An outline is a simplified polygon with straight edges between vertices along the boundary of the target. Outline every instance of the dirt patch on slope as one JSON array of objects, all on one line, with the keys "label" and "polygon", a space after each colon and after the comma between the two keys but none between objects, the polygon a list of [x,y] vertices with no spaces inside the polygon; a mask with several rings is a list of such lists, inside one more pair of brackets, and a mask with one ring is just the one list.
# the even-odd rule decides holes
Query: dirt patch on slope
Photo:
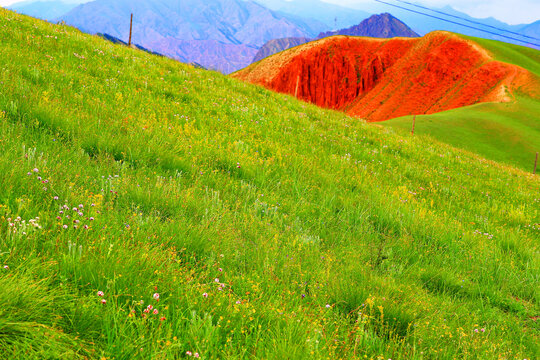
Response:
[{"label": "dirt patch on slope", "polygon": [[411,114],[428,114],[482,102],[499,101],[511,101],[511,91],[517,88],[526,89],[532,78],[527,71],[519,67],[493,60],[489,53],[477,44],[446,32],[435,32],[418,39],[403,38],[383,39],[337,36],[309,43],[270,57],[234,74],[234,77],[280,92],[295,95],[301,99],[323,107],[345,111],[351,115],[361,117],[371,121],[380,121]]}]

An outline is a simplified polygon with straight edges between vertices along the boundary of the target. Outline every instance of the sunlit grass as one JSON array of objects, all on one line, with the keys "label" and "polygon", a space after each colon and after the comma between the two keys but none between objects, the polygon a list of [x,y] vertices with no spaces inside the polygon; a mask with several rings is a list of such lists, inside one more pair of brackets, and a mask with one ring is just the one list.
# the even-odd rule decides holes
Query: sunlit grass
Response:
[{"label": "sunlit grass", "polygon": [[422,137],[407,137],[221,76],[109,43],[66,27],[55,26],[0,10],[0,301],[0,352],[3,358],[103,358],[112,359],[200,357],[215,358],[528,359],[538,354],[538,287],[539,180],[532,175]]}]

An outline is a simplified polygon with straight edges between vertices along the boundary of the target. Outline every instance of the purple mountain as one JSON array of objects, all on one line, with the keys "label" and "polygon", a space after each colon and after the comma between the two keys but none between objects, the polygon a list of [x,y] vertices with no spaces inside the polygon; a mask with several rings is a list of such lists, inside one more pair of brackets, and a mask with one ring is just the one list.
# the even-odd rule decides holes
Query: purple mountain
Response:
[{"label": "purple mountain", "polygon": [[207,68],[229,73],[249,65],[259,47],[271,39],[286,37],[310,37],[325,29],[325,25],[313,20],[307,20],[274,12],[252,1],[234,0],[155,0],[151,1],[141,0],[97,0],[77,7],[58,19],[89,33],[104,33],[126,41],[129,36],[129,24],[130,14],[134,13],[133,34],[132,42],[153,51],[181,60],[198,63]]}]

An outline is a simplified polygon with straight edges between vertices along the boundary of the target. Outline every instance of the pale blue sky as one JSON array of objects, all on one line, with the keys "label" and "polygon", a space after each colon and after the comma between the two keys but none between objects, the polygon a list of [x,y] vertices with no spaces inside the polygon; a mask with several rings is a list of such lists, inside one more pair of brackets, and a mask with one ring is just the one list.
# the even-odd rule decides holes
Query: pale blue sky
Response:
[{"label": "pale blue sky", "polygon": [[[449,5],[458,10],[478,18],[493,17],[505,22],[512,24],[529,23],[540,20],[540,0],[416,0],[416,2],[427,6],[442,7]],[[373,0],[322,0],[324,1],[346,6],[353,6],[357,8],[361,8],[362,3],[373,3]],[[0,6],[7,6],[21,0],[0,0]],[[84,0],[66,0],[70,2],[89,2]]]}]

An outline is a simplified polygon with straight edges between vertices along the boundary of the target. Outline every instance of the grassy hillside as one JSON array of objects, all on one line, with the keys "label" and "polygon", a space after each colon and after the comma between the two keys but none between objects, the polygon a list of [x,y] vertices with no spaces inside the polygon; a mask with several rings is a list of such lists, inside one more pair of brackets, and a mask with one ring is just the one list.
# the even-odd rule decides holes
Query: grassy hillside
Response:
[{"label": "grassy hillside", "polygon": [[0,9],[0,290],[0,357],[11,359],[124,359],[217,358],[321,359],[325,358],[412,359],[531,359],[538,353],[540,201],[538,177],[476,156],[424,137],[402,135],[213,73],[103,41],[68,28],[34,20]]},{"label": "grassy hillside", "polygon": [[[536,87],[532,96],[520,91],[514,94],[512,102],[508,103],[486,103],[429,115],[418,116],[416,123],[416,133],[429,135],[439,140],[458,147],[472,151],[493,160],[507,163],[529,171],[533,171],[535,154],[540,151],[540,88]],[[526,69],[536,76],[540,77],[540,51],[515,45],[484,39],[465,37],[476,42],[491,53],[496,60],[516,65]],[[380,124],[410,132],[412,124],[412,115],[387,121]]]}]

